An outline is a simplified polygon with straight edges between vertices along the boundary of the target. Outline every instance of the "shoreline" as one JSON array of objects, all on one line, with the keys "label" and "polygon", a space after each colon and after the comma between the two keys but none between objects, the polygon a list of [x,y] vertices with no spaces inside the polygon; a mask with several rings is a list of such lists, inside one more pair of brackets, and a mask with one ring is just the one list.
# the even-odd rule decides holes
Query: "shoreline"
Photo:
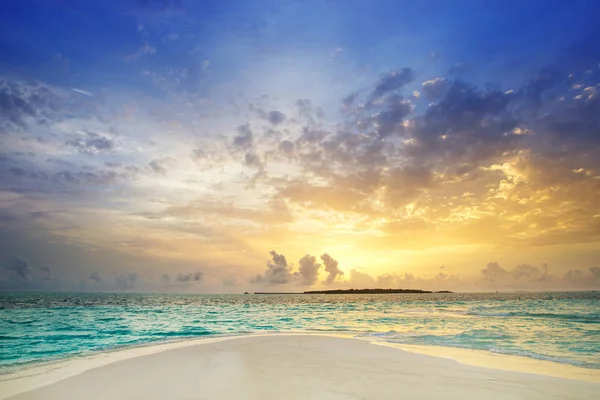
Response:
[{"label": "shoreline", "polygon": [[349,339],[412,354],[416,354],[437,359],[449,359],[465,366],[481,369],[565,379],[579,382],[600,383],[600,370],[581,367],[518,356],[489,353],[481,350],[463,349],[449,347],[396,344],[365,337],[358,337],[354,334],[344,334],[340,332],[274,332],[268,333],[229,335],[214,337],[203,337],[167,342],[142,344],[138,346],[103,351],[93,354],[48,362],[41,365],[33,365],[0,376],[0,400],[31,390],[44,387],[81,374],[85,372],[119,362],[184,348],[252,338],[305,337]]}]

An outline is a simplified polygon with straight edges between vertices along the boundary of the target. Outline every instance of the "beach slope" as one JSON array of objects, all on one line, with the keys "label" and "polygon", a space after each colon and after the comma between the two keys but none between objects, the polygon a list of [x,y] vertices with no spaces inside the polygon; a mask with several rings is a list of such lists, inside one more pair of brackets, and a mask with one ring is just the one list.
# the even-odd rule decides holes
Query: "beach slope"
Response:
[{"label": "beach slope", "polygon": [[8,398],[13,400],[118,399],[332,399],[462,399],[597,399],[600,394],[600,384],[469,366],[448,359],[407,352],[354,339],[311,335],[271,335],[239,338],[195,344],[109,363],[41,387],[26,391]]}]

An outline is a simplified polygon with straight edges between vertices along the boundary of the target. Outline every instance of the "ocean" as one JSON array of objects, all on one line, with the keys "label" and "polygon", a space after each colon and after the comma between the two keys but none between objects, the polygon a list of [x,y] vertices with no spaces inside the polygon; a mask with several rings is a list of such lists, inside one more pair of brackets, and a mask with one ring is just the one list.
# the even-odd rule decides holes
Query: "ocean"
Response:
[{"label": "ocean", "polygon": [[92,353],[167,341],[219,335],[240,335],[259,332],[332,332],[394,343],[454,347],[527,357],[595,369],[600,369],[600,292],[577,292],[573,293],[487,293],[328,295],[193,295],[159,294],[71,293],[0,293],[0,373],[8,373],[34,364],[87,355]]}]

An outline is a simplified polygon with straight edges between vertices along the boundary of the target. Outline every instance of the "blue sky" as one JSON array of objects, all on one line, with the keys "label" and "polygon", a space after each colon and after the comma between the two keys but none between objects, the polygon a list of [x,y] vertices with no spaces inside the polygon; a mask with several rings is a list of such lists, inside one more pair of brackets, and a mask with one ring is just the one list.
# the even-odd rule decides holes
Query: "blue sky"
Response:
[{"label": "blue sky", "polygon": [[217,292],[269,287],[382,285],[464,290],[594,288],[600,284],[599,168],[595,155],[600,148],[598,84],[600,80],[600,2],[592,1],[274,1],[133,0],[129,1],[5,0],[0,7],[0,231],[1,287],[6,289],[208,291]]}]

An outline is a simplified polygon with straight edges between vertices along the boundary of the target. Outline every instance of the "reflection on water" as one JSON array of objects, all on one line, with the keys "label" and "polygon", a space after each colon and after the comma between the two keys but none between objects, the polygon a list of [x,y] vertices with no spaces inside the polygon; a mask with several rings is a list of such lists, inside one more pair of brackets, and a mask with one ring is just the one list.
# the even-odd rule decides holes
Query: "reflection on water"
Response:
[{"label": "reflection on water", "polygon": [[168,295],[160,294],[8,293],[0,294],[0,366],[6,371],[27,363],[84,354],[91,352],[160,341],[219,334],[240,334],[263,331],[339,331],[396,343],[446,346],[479,349],[497,353],[518,355],[600,369],[600,292],[575,293],[420,294],[362,295]]}]

